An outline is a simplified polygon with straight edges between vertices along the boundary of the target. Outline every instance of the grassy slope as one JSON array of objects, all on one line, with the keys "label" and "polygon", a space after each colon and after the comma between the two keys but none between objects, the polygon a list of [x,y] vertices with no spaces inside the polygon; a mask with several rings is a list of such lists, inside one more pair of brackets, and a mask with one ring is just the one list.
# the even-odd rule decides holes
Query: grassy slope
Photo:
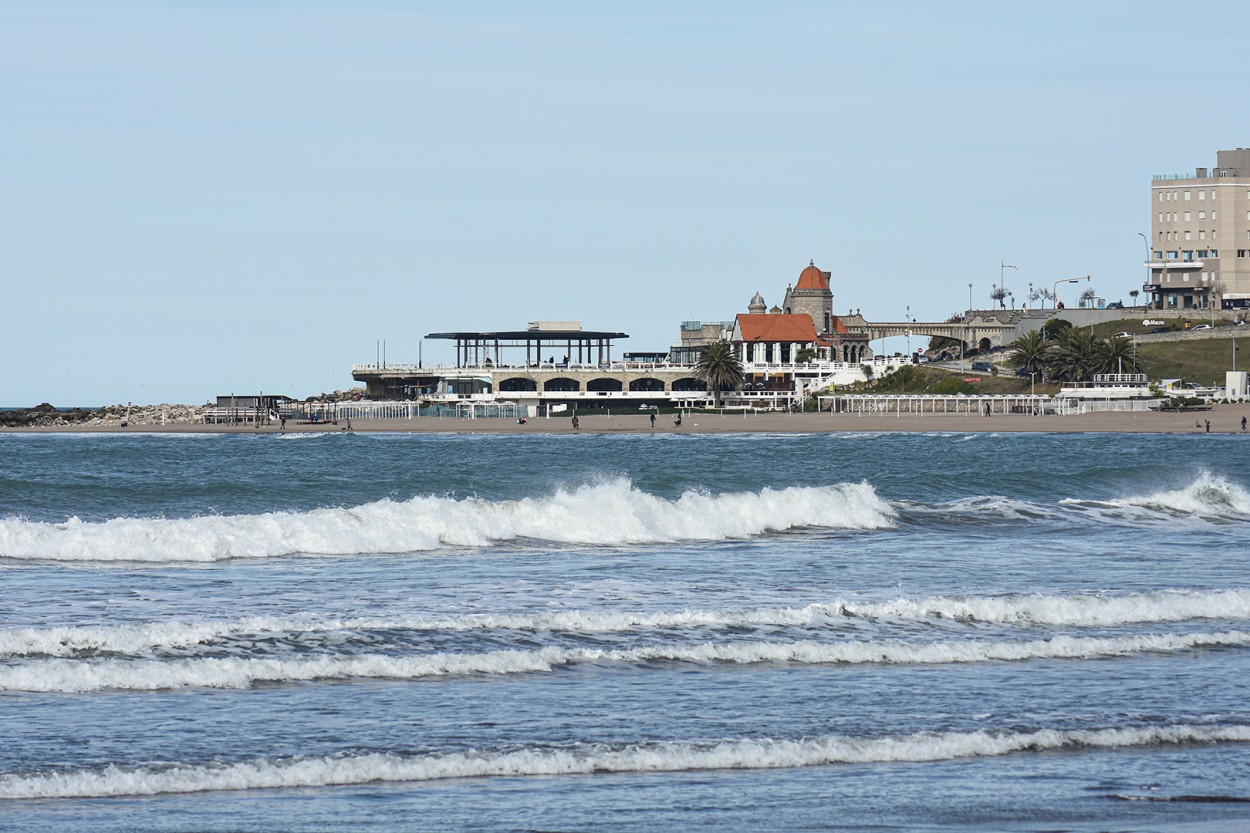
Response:
[{"label": "grassy slope", "polygon": [[[1137,355],[1143,371],[1153,380],[1177,378],[1206,385],[1223,386],[1225,370],[1231,369],[1234,336],[1243,336],[1236,341],[1250,347],[1250,327],[1234,328],[1224,322],[1216,326],[1222,337],[1197,339],[1179,342],[1141,343],[1137,345]],[[993,355],[1003,361],[998,377],[983,373],[952,372],[923,365],[911,365],[884,379],[878,380],[868,390],[880,393],[912,393],[955,392],[951,390],[934,389],[940,385],[948,389],[958,384],[954,381],[979,377],[980,381],[957,386],[962,392],[993,394],[1026,393],[1030,392],[1030,379],[1014,377],[1014,368],[1005,363],[1006,353]],[[1158,327],[1142,325],[1143,317],[1101,323],[1093,327],[1094,334],[1104,339],[1118,332],[1145,335]],[[1238,367],[1250,371],[1250,351],[1238,353]],[[1036,384],[1036,393],[1056,394],[1060,386]],[[1208,318],[1197,316],[1189,320],[1195,325],[1208,322]]]}]

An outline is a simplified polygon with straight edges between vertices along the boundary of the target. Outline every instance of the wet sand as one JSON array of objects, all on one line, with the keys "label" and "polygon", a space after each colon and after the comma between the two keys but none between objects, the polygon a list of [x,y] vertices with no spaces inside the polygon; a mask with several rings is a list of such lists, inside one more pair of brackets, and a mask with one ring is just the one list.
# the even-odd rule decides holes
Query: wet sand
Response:
[{"label": "wet sand", "polygon": [[[1241,417],[1250,417],[1250,403],[1242,405],[1214,405],[1211,410],[1191,412],[1112,412],[1070,416],[943,414],[862,415],[818,413],[688,414],[678,429],[671,414],[659,416],[653,429],[646,414],[612,416],[594,415],[579,416],[579,428],[573,430],[570,417],[533,417],[522,426],[515,419],[487,418],[422,417],[410,419],[353,419],[353,432],[511,434],[542,433],[625,434],[674,433],[697,434],[711,433],[926,432],[1178,433],[1207,433],[1205,423],[1210,421],[1210,433],[1241,433]],[[0,429],[0,433],[222,433],[269,434],[292,433],[340,433],[348,431],[345,419],[335,424],[306,424],[289,421],[283,430],[276,422],[266,426],[182,423],[118,426],[62,426]]]}]

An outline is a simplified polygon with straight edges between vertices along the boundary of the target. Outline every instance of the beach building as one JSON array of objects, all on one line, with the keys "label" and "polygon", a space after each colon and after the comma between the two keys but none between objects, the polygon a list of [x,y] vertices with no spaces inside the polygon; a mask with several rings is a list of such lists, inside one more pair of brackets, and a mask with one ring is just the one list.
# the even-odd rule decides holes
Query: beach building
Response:
[{"label": "beach building", "polygon": [[1225,308],[1250,307],[1250,148],[1217,151],[1215,168],[1197,168],[1193,174],[1154,175],[1151,185],[1151,235],[1148,247],[1148,277],[1142,289],[1155,309]]},{"label": "beach building", "polygon": [[785,294],[787,308],[767,307],[758,291],[744,312],[731,321],[682,322],[677,343],[667,352],[632,352],[617,360],[614,343],[629,336],[623,332],[585,330],[579,321],[532,321],[525,330],[439,332],[425,337],[455,341],[455,366],[441,367],[381,362],[353,367],[353,379],[364,383],[369,400],[448,404],[509,402],[534,415],[552,409],[694,407],[711,402],[711,394],[694,371],[700,349],[707,344],[724,339],[734,344],[747,376],[742,388],[724,397],[731,407],[780,408],[808,394],[868,378],[862,364],[874,364],[877,376],[906,359],[876,359],[870,351],[868,331],[851,328],[833,313],[829,277],[811,262]]}]

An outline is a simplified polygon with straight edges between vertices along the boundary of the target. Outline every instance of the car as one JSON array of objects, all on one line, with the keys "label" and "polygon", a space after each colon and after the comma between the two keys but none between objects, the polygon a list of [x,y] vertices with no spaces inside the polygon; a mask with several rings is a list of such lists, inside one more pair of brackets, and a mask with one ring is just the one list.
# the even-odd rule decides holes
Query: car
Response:
[{"label": "car", "polygon": [[1124,307],[1123,302],[1112,302],[1107,304],[1105,308],[1108,309],[1123,309]]},{"label": "car", "polygon": [[1171,332],[1171,328],[1166,326],[1151,330],[1151,333],[1154,334],[1166,333]]},{"label": "car", "polygon": [[1130,338],[1133,336],[1128,332],[1118,332],[1114,334],[1114,337],[1119,338]]},{"label": "car", "polygon": [[1202,324],[1191,327],[1191,331],[1195,331],[1206,330],[1212,329],[1211,325],[1207,324]]},{"label": "car", "polygon": [[978,362],[973,362],[971,366],[972,370],[982,372],[991,372],[995,369],[991,363],[982,361]]},{"label": "car", "polygon": [[1035,371],[1030,371],[1025,368],[1021,368],[1015,371],[1015,375],[1019,377],[1028,378],[1034,375]]}]

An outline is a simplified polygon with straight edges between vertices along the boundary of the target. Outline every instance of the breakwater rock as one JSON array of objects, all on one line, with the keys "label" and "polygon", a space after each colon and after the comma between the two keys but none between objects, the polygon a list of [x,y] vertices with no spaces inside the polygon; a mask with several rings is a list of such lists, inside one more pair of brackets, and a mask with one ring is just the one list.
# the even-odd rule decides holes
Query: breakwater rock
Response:
[{"label": "breakwater rock", "polygon": [[112,405],[97,409],[78,408],[70,409],[59,409],[47,402],[31,408],[6,411],[0,411],[0,427],[54,427],[71,426],[94,427],[130,427],[151,426],[175,423],[195,423],[201,421],[202,406],[167,404],[140,406]]}]

